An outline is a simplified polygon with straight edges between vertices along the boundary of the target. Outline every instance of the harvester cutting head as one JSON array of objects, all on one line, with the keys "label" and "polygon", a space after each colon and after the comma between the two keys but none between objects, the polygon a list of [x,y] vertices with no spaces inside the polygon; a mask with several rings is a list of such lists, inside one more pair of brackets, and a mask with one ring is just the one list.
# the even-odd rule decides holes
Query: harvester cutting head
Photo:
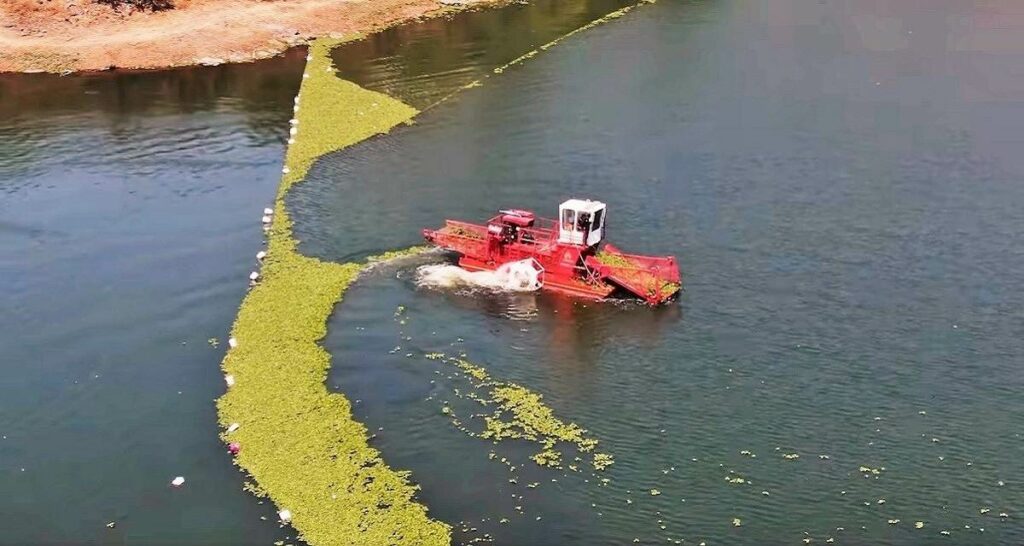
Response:
[{"label": "harvester cutting head", "polygon": [[586,265],[593,270],[606,282],[611,282],[651,304],[660,304],[674,297],[681,289],[681,276],[675,258],[670,256],[664,257],[633,255],[623,253],[613,245],[607,243],[603,249],[585,258]]}]

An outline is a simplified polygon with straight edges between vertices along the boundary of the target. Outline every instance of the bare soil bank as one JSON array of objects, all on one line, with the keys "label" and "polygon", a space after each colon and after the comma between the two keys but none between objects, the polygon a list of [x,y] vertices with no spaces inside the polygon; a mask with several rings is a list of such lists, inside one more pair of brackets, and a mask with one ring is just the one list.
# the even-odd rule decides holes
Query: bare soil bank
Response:
[{"label": "bare soil bank", "polygon": [[[318,36],[339,37],[356,33],[366,33],[407,20],[439,13],[445,7],[436,0],[177,0],[174,9],[152,12],[110,7],[90,0],[0,0],[0,72],[65,72],[121,68],[140,69],[247,61],[268,57]],[[472,0],[473,4],[493,4],[500,0]]]}]

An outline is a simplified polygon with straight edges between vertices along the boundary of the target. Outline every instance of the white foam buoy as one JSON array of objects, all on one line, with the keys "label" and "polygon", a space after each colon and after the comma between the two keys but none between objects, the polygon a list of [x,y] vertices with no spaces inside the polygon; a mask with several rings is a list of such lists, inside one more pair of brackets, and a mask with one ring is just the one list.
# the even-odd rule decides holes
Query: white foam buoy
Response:
[{"label": "white foam buoy", "polygon": [[256,255],[256,259],[262,261],[267,256],[267,252],[260,250]]},{"label": "white foam buoy", "polygon": [[299,124],[299,120],[295,118],[293,118],[289,120],[290,125],[292,125],[294,126]]},{"label": "white foam buoy", "polygon": [[181,476],[176,476],[170,483],[171,486],[176,487],[181,487],[185,482],[185,478]]},{"label": "white foam buoy", "polygon": [[294,138],[290,138],[288,141],[288,144],[293,144],[295,143],[295,139]]},{"label": "white foam buoy", "polygon": [[230,337],[228,341],[229,347],[231,348],[235,348],[239,345],[235,337]]},{"label": "white foam buoy", "polygon": [[295,104],[299,104],[300,100],[299,96],[297,96],[294,98],[294,102]]},{"label": "white foam buoy", "polygon": [[297,128],[293,126],[290,130],[290,134],[293,136],[297,134]]},{"label": "white foam buoy", "polygon": [[272,208],[267,207],[263,209],[263,214],[266,215],[272,215],[274,212]]},{"label": "white foam buoy", "polygon": [[261,219],[262,223],[265,224],[270,224],[272,220],[272,217],[268,215],[264,215]]},{"label": "white foam buoy", "polygon": [[290,170],[289,167],[286,166],[282,168],[282,173],[287,174],[291,171]]},{"label": "white foam buoy", "polygon": [[254,282],[258,280],[260,276],[258,272],[254,271],[250,273],[249,277],[250,281]]},{"label": "white foam buoy", "polygon": [[233,423],[227,428],[227,433],[232,433],[239,429],[240,427],[239,423]]},{"label": "white foam buoy", "polygon": [[232,387],[235,383],[235,380],[233,376],[229,374],[224,377],[225,382],[228,387]]},{"label": "white foam buoy", "polygon": [[286,523],[290,522],[292,515],[290,510],[284,509],[278,512],[279,519],[283,522]]},{"label": "white foam buoy", "polygon": [[309,74],[308,73],[304,73],[302,77],[304,78],[302,79],[306,79],[309,78]]}]

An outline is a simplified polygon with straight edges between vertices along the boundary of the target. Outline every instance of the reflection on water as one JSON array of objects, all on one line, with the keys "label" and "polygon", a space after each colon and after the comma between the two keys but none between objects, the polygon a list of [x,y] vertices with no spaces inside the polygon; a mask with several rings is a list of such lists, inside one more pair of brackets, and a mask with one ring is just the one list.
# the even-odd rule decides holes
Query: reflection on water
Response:
[{"label": "reflection on water", "polygon": [[[236,144],[258,146],[279,144],[282,138],[281,127],[290,115],[279,106],[296,94],[305,53],[296,49],[285,55],[254,64],[202,67],[156,72],[111,72],[69,77],[46,74],[0,74],[0,142],[0,191],[12,191],[23,184],[31,169],[58,162],[71,169],[102,165],[106,162],[128,161],[135,165],[152,164],[187,151],[191,162],[215,166],[239,161],[232,153]],[[237,117],[246,130],[238,133],[215,120],[222,115]],[[158,131],[158,135],[141,141],[138,132],[146,130]]]},{"label": "reflection on water", "polygon": [[634,2],[626,0],[539,0],[498,10],[464,11],[445,18],[429,19],[417,24],[394,27],[359,41],[342,45],[334,51],[333,58],[343,77],[364,87],[389,94],[419,108],[431,105],[458,88],[542,45],[614,10]]}]

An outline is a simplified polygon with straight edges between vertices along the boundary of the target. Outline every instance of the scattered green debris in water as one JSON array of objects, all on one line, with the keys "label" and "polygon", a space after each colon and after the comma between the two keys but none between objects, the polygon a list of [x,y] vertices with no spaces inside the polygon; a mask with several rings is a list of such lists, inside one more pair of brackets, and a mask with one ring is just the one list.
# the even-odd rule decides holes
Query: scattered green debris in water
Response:
[{"label": "scattered green debris in water", "polygon": [[[476,414],[471,417],[481,417],[484,422],[483,430],[477,434],[466,427],[446,403],[442,408],[442,413],[450,417],[457,428],[472,435],[497,442],[508,439],[520,439],[538,443],[542,449],[530,458],[540,466],[563,468],[564,454],[558,447],[559,443],[572,445],[580,453],[592,453],[598,444],[598,440],[588,435],[588,431],[574,423],[567,423],[555,416],[553,410],[544,403],[541,395],[515,383],[495,380],[484,368],[463,358],[450,358],[442,353],[428,353],[423,356],[430,360],[445,360],[457,366],[472,383],[473,390],[464,394],[456,388],[456,395],[476,402],[482,406],[495,408],[490,414]],[[614,463],[613,456],[603,453],[593,453],[590,462],[595,471],[602,471]],[[569,470],[578,471],[578,465],[568,464]],[[485,391],[487,395],[481,395],[478,391]]]}]

